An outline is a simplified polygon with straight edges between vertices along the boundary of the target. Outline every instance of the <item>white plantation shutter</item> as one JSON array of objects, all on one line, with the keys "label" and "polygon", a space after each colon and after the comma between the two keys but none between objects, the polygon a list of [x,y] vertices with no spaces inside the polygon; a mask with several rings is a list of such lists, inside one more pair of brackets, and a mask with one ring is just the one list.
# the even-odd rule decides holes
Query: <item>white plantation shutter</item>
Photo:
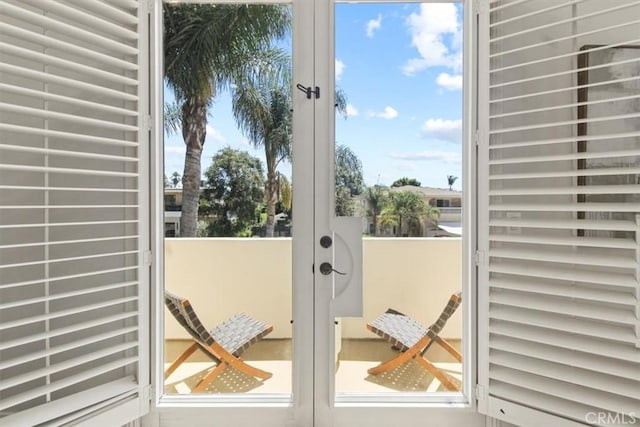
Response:
[{"label": "white plantation shutter", "polygon": [[480,13],[479,92],[480,96],[479,189],[480,238],[479,296],[481,315],[480,388],[480,411],[518,425],[640,425],[640,0],[498,0],[481,2]]},{"label": "white plantation shutter", "polygon": [[139,358],[146,353],[148,335],[139,333],[148,298],[144,290],[149,275],[139,261],[148,239],[142,236],[141,214],[146,192],[140,164],[147,152],[148,135],[141,131],[142,111],[147,111],[146,70],[146,10],[134,0],[0,0],[0,426],[32,426],[50,422],[57,425],[117,407],[112,425],[120,425],[140,416],[144,406],[143,394],[148,383],[147,363]]}]

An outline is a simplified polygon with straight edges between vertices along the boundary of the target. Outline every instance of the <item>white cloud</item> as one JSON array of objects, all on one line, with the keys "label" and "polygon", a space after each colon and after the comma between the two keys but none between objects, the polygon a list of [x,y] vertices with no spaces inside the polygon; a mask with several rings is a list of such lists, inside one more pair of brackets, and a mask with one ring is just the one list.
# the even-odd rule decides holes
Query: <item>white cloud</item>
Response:
[{"label": "white cloud", "polygon": [[386,107],[385,107],[383,112],[377,113],[370,113],[371,118],[372,117],[376,117],[385,119],[389,120],[394,119],[399,115],[398,111],[393,108],[393,107],[388,106]]},{"label": "white cloud", "polygon": [[422,132],[424,136],[437,139],[458,143],[460,143],[462,139],[462,120],[448,120],[439,118],[437,119],[429,119],[422,125]]},{"label": "white cloud", "polygon": [[437,84],[441,87],[448,90],[461,90],[463,82],[462,79],[462,75],[458,74],[459,75],[451,75],[447,73],[440,73],[436,80]]},{"label": "white cloud", "polygon": [[382,15],[380,14],[379,14],[376,19],[369,20],[367,23],[366,28],[366,33],[367,37],[372,38],[374,34],[375,31],[381,28]]},{"label": "white cloud", "polygon": [[347,104],[346,107],[346,115],[347,117],[351,117],[358,116],[359,114],[359,110],[358,112],[357,108],[350,104]]},{"label": "white cloud", "polygon": [[389,153],[390,158],[408,161],[434,161],[452,163],[461,163],[461,154],[456,152],[434,151],[426,151],[422,152],[407,152],[403,153],[395,152]]},{"label": "white cloud", "polygon": [[222,143],[226,143],[226,138],[216,129],[209,125],[207,125],[206,128],[206,138],[216,142]]},{"label": "white cloud", "polygon": [[345,66],[344,62],[336,58],[335,61],[335,79],[339,81],[343,73]]},{"label": "white cloud", "polygon": [[[428,3],[420,5],[420,13],[412,13],[406,21],[412,36],[412,45],[417,49],[420,56],[407,61],[403,68],[403,72],[407,75],[412,75],[426,68],[436,66],[444,66],[459,72],[462,66],[462,32],[458,17],[458,9],[454,3]],[[445,38],[447,34],[451,36],[448,47]]]}]

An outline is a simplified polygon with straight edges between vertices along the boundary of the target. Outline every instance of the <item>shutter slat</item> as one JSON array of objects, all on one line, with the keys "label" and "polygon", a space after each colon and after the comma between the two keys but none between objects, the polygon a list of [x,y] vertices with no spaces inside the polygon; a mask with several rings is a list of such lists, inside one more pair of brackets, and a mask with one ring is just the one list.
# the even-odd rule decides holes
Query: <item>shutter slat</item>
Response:
[{"label": "shutter slat", "polygon": [[7,144],[0,144],[0,150],[5,150],[53,155],[57,156],[72,157],[91,159],[110,160],[131,163],[138,163],[138,159],[130,157],[124,156],[109,155],[97,153],[75,151],[52,149],[36,147],[19,146]]},{"label": "shutter slat", "polygon": [[[548,188],[550,187],[531,188],[527,188],[519,190],[515,189],[501,190],[491,190],[489,194],[491,196],[522,195],[566,195],[589,194],[638,194],[638,185],[591,185],[589,186],[558,187]],[[585,228],[583,227],[575,227],[578,228]]]},{"label": "shutter slat", "polygon": [[640,174],[640,167],[624,167],[620,168],[616,168],[588,169],[563,171],[541,172],[518,173],[498,174],[489,176],[489,180],[534,179],[539,179],[565,177],[592,176],[630,175]]},{"label": "shutter slat", "polygon": [[15,302],[0,304],[0,310],[10,308],[12,308],[49,301],[62,299],[92,294],[109,290],[117,289],[121,289],[137,285],[136,281],[131,281],[129,282],[117,283],[113,284],[86,288],[76,291],[70,292],[58,293],[45,297],[33,298],[21,300]]},{"label": "shutter slat", "polygon": [[132,193],[136,193],[139,191],[136,189],[109,188],[103,187],[70,187],[48,186],[36,186],[4,185],[0,185],[0,190],[18,190],[41,191],[82,192],[103,192]]},{"label": "shutter slat", "polygon": [[640,80],[640,76],[634,76],[630,77],[621,78],[592,83],[584,85],[564,87],[557,89],[552,89],[534,92],[528,92],[524,94],[501,98],[496,98],[490,103],[497,104],[514,101],[526,101],[533,97],[540,97],[546,95],[555,95],[570,92],[574,92],[580,89],[590,89],[599,88],[603,86],[621,85],[627,83],[633,83]]},{"label": "shutter slat", "polygon": [[[532,228],[562,229],[575,230],[579,229],[596,230],[627,231],[636,231],[637,227],[635,222],[619,220],[543,220],[526,219],[494,219],[490,221],[489,226],[494,227],[509,227]],[[563,193],[549,193],[552,194],[565,194]],[[609,194],[619,194],[617,192]]]},{"label": "shutter slat", "polygon": [[[576,212],[580,211],[585,212],[640,212],[640,204],[634,203],[609,203],[605,202],[599,203],[590,203],[543,203],[539,204],[525,203],[503,203],[499,205],[492,205],[490,208],[491,211],[499,212],[510,211],[535,212]],[[575,242],[583,241],[581,239],[576,239]]]},{"label": "shutter slat", "polygon": [[125,367],[134,364],[138,361],[137,357],[130,357],[104,364],[96,368],[86,370],[82,372],[51,383],[45,386],[38,387],[30,391],[11,396],[0,401],[0,412],[13,406],[35,399],[61,389],[66,388],[71,386],[117,369]]},{"label": "shutter slat", "polygon": [[503,262],[499,263],[491,263],[489,266],[489,272],[517,275],[577,282],[595,284],[602,286],[607,286],[626,288],[635,291],[639,283],[632,274],[626,274],[610,272],[601,272],[590,270],[574,270],[563,267],[557,267],[534,265],[530,263],[510,262]]},{"label": "shutter slat", "polygon": [[16,210],[43,209],[68,209],[72,210],[81,209],[123,209],[121,208],[137,209],[139,205],[135,204],[130,204],[128,205],[10,205],[4,206],[0,205],[0,209],[9,210],[15,209]]},{"label": "shutter slat", "polygon": [[33,352],[20,356],[20,357],[0,362],[0,369],[5,369],[25,363],[30,362],[71,350],[77,349],[86,346],[117,337],[137,332],[137,327],[130,327],[126,328],[118,329],[99,334],[94,334],[87,338],[79,340],[75,340],[70,343],[49,348],[45,350]]},{"label": "shutter slat", "polygon": [[[78,40],[83,40],[112,51],[117,54],[131,55],[137,56],[138,52],[137,48],[131,46],[120,42],[110,37],[101,36],[87,29],[80,28],[76,25],[68,24],[57,19],[39,14],[23,8],[12,5],[2,0],[0,0],[0,5],[3,9],[3,14],[10,16],[31,24],[40,26],[47,29],[58,31]],[[51,6],[47,3],[46,7]]]},{"label": "shutter slat", "polygon": [[635,344],[636,339],[634,332],[630,329],[613,329],[606,326],[602,323],[580,319],[573,319],[566,316],[561,316],[548,312],[529,311],[519,308],[497,305],[492,307],[492,319],[515,323],[523,325],[534,326],[546,329],[547,333],[552,334],[559,332],[568,332],[572,334],[577,334],[598,339],[604,339],[626,343]]},{"label": "shutter slat", "polygon": [[[108,17],[113,20],[130,25],[138,25],[138,18],[134,15],[123,11],[111,5],[112,1],[109,3],[105,3],[99,0],[67,0],[67,2],[89,9],[101,16]],[[133,3],[133,7],[135,7],[135,3]]]},{"label": "shutter slat", "polygon": [[556,5],[545,8],[541,8],[532,12],[526,13],[521,15],[517,15],[511,18],[506,19],[490,24],[490,27],[495,27],[500,25],[534,16],[551,11],[563,8],[569,6],[584,2],[585,0],[572,0],[564,3],[559,2]]},{"label": "shutter slat", "polygon": [[[565,382],[575,386],[579,386],[612,394],[635,399],[640,398],[640,391],[635,380],[600,373],[595,370],[587,370],[576,365],[580,360],[578,355],[567,360],[576,361],[570,365],[563,365],[546,360],[535,358],[533,354],[529,355],[523,355],[494,350],[491,363],[507,368]],[[554,353],[553,350],[548,349],[547,357]],[[557,356],[567,355],[565,353],[557,352]]]},{"label": "shutter slat", "polygon": [[612,394],[584,387],[578,386],[550,378],[546,378],[539,375],[535,375],[502,367],[496,365],[492,372],[492,378],[521,387],[525,387],[531,390],[571,401],[588,405],[592,405],[615,413],[631,413],[637,410],[636,401],[630,398],[626,398],[617,394]]},{"label": "shutter slat", "polygon": [[117,240],[123,240],[137,239],[137,235],[121,235],[123,236],[100,237],[85,239],[66,240],[38,242],[28,243],[11,244],[5,245],[0,245],[0,250],[5,249],[24,248],[31,247],[50,246],[63,245],[84,243],[105,242]]},{"label": "shutter slat", "polygon": [[120,172],[101,170],[67,168],[49,167],[31,166],[15,164],[8,164],[0,163],[0,170],[22,171],[44,173],[66,174],[81,175],[101,176],[120,177],[137,177],[139,173],[131,172]]},{"label": "shutter slat", "polygon": [[492,288],[526,292],[534,294],[547,295],[555,297],[575,298],[588,301],[624,305],[628,308],[634,308],[635,304],[630,300],[628,294],[584,287],[580,287],[572,285],[562,286],[556,282],[544,281],[540,281],[540,279],[528,278],[527,279],[511,277],[509,278],[495,278],[491,280],[491,284]]},{"label": "shutter slat", "polygon": [[[636,370],[633,364],[628,364],[615,360],[610,360],[601,358],[588,353],[580,353],[575,351],[528,341],[513,339],[510,337],[499,336],[494,338],[491,344],[491,348],[503,352],[513,353],[521,356],[530,357],[550,362],[554,362],[558,360],[571,360],[572,364],[570,366],[592,371],[598,373],[603,363],[612,364],[610,373],[620,378],[613,378],[611,381],[631,379],[636,381],[640,380],[640,372]],[[592,374],[586,372],[583,376],[587,378]],[[492,363],[501,364],[499,360],[493,360]]]},{"label": "shutter slat", "polygon": [[546,262],[570,264],[586,265],[598,267],[610,267],[635,270],[637,266],[637,262],[635,259],[635,253],[633,258],[629,256],[626,258],[616,254],[609,255],[597,254],[589,254],[578,251],[574,253],[570,253],[564,249],[555,251],[547,249],[541,250],[534,248],[529,250],[510,247],[506,247],[501,249],[495,249],[491,250],[491,256],[493,257],[520,260],[526,260],[540,262]]},{"label": "shutter slat", "polygon": [[539,32],[559,25],[572,23],[592,17],[595,17],[614,12],[619,11],[637,6],[635,0],[625,4],[606,9],[602,9],[594,12],[584,14],[578,17],[574,17],[566,19],[562,19],[557,21],[548,22],[548,20],[545,20],[546,24],[517,31],[512,33],[508,33],[502,36],[492,37],[491,39],[491,43],[496,43],[503,40],[520,36],[534,32]]},{"label": "shutter slat", "polygon": [[551,335],[547,329],[504,321],[499,321],[495,320],[490,326],[490,333],[521,340],[544,344],[551,346],[565,349],[571,351],[577,351],[600,356],[612,359],[610,364],[614,365],[619,361],[632,362],[637,362],[637,354],[634,347],[626,344],[603,340],[595,343],[591,338],[575,334],[559,331]]},{"label": "shutter slat", "polygon": [[53,227],[67,227],[80,226],[97,225],[120,224],[133,224],[138,223],[138,220],[115,220],[113,221],[90,221],[76,222],[54,223],[43,223],[21,224],[9,224],[0,226],[0,229],[17,229],[30,228]]},{"label": "shutter slat", "polygon": [[136,266],[128,266],[124,267],[111,269],[95,270],[90,272],[65,275],[61,276],[54,276],[43,279],[37,279],[25,281],[15,282],[0,285],[0,287],[5,289],[19,287],[34,285],[40,285],[46,282],[52,283],[53,282],[74,279],[91,277],[97,275],[115,273],[122,273],[136,269]]},{"label": "shutter slat", "polygon": [[25,107],[17,105],[0,102],[0,111],[4,111],[15,114],[20,114],[29,115],[35,117],[41,117],[49,119],[55,119],[70,122],[76,124],[82,124],[99,127],[104,129],[108,128],[111,129],[129,131],[137,131],[137,126],[97,119],[89,118],[71,114],[60,113],[49,110],[43,110],[36,108]]},{"label": "shutter slat", "polygon": [[100,137],[84,134],[75,133],[45,129],[31,128],[24,126],[0,124],[0,131],[10,132],[22,134],[27,134],[48,137],[64,139],[71,141],[80,141],[84,143],[92,143],[108,145],[120,146],[137,147],[137,142],[112,138]]},{"label": "shutter slat", "polygon": [[0,42],[0,52],[2,52],[46,65],[55,66],[68,70],[77,72],[81,71],[110,82],[119,83],[130,86],[137,86],[137,80],[120,75],[111,73],[95,67],[90,66],[57,57],[52,55],[40,53],[29,49],[20,48],[4,42]]},{"label": "shutter slat", "polygon": [[[125,251],[91,255],[87,255],[75,257],[57,258],[52,258],[48,260],[44,260],[25,262],[9,264],[0,265],[0,269],[42,265],[50,263],[51,264],[75,261],[79,261],[100,258],[130,255],[138,252],[136,250],[129,251]],[[3,306],[0,304],[0,308]]]},{"label": "shutter slat", "polygon": [[[30,31],[5,23],[0,23],[0,33],[35,43],[41,46],[46,46],[51,48],[55,48],[68,53],[73,53],[82,57],[88,58],[93,61],[127,70],[134,71],[138,69],[137,64],[114,57],[80,46]],[[130,112],[126,112],[123,114],[130,114]]]},{"label": "shutter slat", "polygon": [[12,340],[0,342],[0,350],[3,350],[38,342],[51,338],[58,337],[82,331],[93,328],[109,325],[119,321],[127,321],[131,320],[137,316],[138,312],[125,312],[120,314],[94,319],[90,321],[76,323],[70,326],[54,329],[48,332],[30,335]]},{"label": "shutter slat", "polygon": [[[125,38],[132,41],[138,40],[138,36],[137,31],[128,29],[126,23],[122,22],[116,24],[103,19],[100,12],[98,14],[85,12],[77,8],[61,3],[54,3],[46,6],[50,13],[63,17],[76,22],[82,23],[88,27],[109,34],[118,38]],[[38,7],[40,6],[40,0],[22,0],[22,2]]]},{"label": "shutter slat", "polygon": [[115,106],[97,103],[89,100],[80,99],[76,98],[37,90],[0,83],[0,91],[12,93],[29,97],[40,100],[47,100],[59,102],[69,105],[83,108],[86,111],[97,111],[120,115],[127,117],[138,117],[136,110],[129,110]]},{"label": "shutter slat", "polygon": [[545,236],[526,234],[514,235],[493,233],[488,236],[490,241],[514,243],[524,243],[544,245],[550,245],[574,247],[590,247],[633,250],[637,250],[637,244],[633,239],[615,238],[601,238],[579,237],[567,237]]},{"label": "shutter slat", "polygon": [[[490,165],[501,165],[518,164],[531,163],[548,162],[583,159],[597,159],[615,157],[625,157],[640,156],[640,150],[621,150],[619,151],[609,151],[586,153],[588,152],[580,153],[578,152],[570,154],[549,155],[545,156],[533,156],[525,158],[507,158],[497,159],[490,161]],[[575,171],[586,174],[590,171],[588,169],[582,169]]]},{"label": "shutter slat", "polygon": [[59,84],[67,87],[90,92],[98,95],[107,96],[116,100],[127,101],[138,101],[137,96],[127,92],[108,88],[101,85],[89,83],[61,76],[12,65],[4,63],[0,63],[0,71],[12,75],[31,79],[38,82],[45,82]]},{"label": "shutter slat", "polygon": [[33,370],[28,373],[0,381],[0,390],[4,390],[26,382],[32,381],[42,377],[61,372],[79,365],[85,364],[110,355],[132,349],[138,344],[136,343],[126,343],[122,344],[116,345],[74,358],[67,359],[63,362],[57,364],[53,364],[45,368]]},{"label": "shutter slat", "polygon": [[536,123],[531,125],[501,128],[495,128],[489,133],[492,135],[522,131],[539,130],[554,127],[579,124],[589,124],[620,120],[627,120],[640,118],[640,113],[634,113],[616,115],[614,116],[596,117],[588,119],[584,119],[570,120],[558,122],[554,121],[550,121],[542,123]]},{"label": "shutter slat", "polygon": [[[578,52],[570,52],[558,55],[550,56],[531,61],[518,63],[513,65],[503,67],[493,68],[490,73],[496,73],[539,64],[554,61],[560,59],[571,58],[578,55],[586,53],[592,53],[616,47],[635,44],[640,42],[640,39],[635,38],[625,41],[581,50]],[[631,25],[640,23],[640,20],[638,21],[624,23],[623,26]],[[490,115],[489,118],[502,117],[501,115]],[[519,113],[505,113],[510,115]],[[533,112],[538,110],[529,110]],[[575,105],[582,104],[580,103]]]},{"label": "shutter slat", "polygon": [[606,307],[601,304],[597,304],[583,301],[579,301],[569,298],[561,298],[527,293],[501,291],[490,294],[490,302],[496,304],[523,309],[541,311],[539,312],[559,313],[563,316],[581,317],[587,319],[593,319],[604,322],[612,322],[634,326],[636,323],[635,313],[630,310],[625,311],[618,307]]},{"label": "shutter slat", "polygon": [[613,139],[622,139],[640,137],[640,132],[622,132],[614,134],[576,136],[565,138],[558,138],[535,140],[528,140],[509,143],[504,143],[504,142],[492,144],[488,147],[490,150],[497,151],[504,149],[533,147],[537,146],[546,145],[566,143],[575,143],[583,141],[609,141]]},{"label": "shutter slat", "polygon": [[5,322],[0,325],[0,330],[9,329],[58,318],[84,313],[99,309],[116,305],[122,305],[127,303],[136,301],[137,297],[133,297],[119,298],[89,305],[85,305],[72,309],[63,310],[36,316],[28,317],[10,322]]},{"label": "shutter slat", "polygon": [[505,113],[490,115],[489,118],[493,120],[501,118],[518,116],[536,113],[546,112],[558,110],[570,109],[574,109],[581,106],[603,104],[616,102],[629,101],[640,99],[640,96],[636,95],[618,97],[588,102],[579,102],[575,103],[551,106],[527,110],[515,111]]}]

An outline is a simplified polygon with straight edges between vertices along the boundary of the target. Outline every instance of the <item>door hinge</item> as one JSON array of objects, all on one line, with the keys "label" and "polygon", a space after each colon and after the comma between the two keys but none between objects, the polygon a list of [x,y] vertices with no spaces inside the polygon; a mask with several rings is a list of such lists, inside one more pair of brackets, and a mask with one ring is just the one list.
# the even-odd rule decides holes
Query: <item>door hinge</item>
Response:
[{"label": "door hinge", "polygon": [[489,1],[487,0],[477,0],[473,2],[473,13],[477,15],[483,14],[487,12],[489,9]]},{"label": "door hinge", "polygon": [[151,115],[145,115],[143,119],[143,128],[147,131],[151,131],[153,126],[153,121]]},{"label": "door hinge", "polygon": [[486,252],[482,251],[476,251],[474,257],[476,266],[485,266],[487,261],[486,256]]},{"label": "door hinge", "polygon": [[477,146],[481,145],[480,144],[480,133],[478,129],[476,129],[474,133],[473,140],[474,138],[474,144]]},{"label": "door hinge", "polygon": [[475,391],[475,398],[480,401],[486,399],[486,391],[485,387],[479,384],[476,384]]},{"label": "door hinge", "polygon": [[155,1],[153,0],[146,0],[146,10],[148,14],[152,14],[154,9],[154,5]]},{"label": "door hinge", "polygon": [[143,264],[148,267],[152,265],[152,252],[150,251],[144,251],[143,256]]}]

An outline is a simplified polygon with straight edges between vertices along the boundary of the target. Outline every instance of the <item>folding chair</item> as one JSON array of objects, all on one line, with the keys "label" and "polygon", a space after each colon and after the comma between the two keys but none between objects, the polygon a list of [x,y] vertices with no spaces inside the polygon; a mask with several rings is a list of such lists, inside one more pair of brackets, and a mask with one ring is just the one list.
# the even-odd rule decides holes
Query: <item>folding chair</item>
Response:
[{"label": "folding chair", "polygon": [[263,322],[256,320],[244,313],[234,315],[209,332],[203,326],[188,300],[165,291],[165,305],[176,319],[194,339],[193,344],[177,357],[165,371],[164,376],[166,380],[181,364],[199,348],[217,363],[197,384],[191,392],[197,393],[203,391],[209,383],[230,365],[245,374],[265,380],[270,378],[272,374],[249,365],[240,359],[240,355],[253,344],[272,331],[273,327]]},{"label": "folding chair", "polygon": [[368,374],[375,375],[394,369],[409,360],[414,359],[441,382],[448,390],[459,391],[459,386],[451,380],[449,376],[424,357],[425,354],[434,342],[438,344],[454,357],[458,362],[462,362],[462,356],[454,347],[438,335],[450,317],[461,303],[461,293],[459,292],[450,296],[449,301],[436,322],[427,328],[410,317],[393,309],[389,310],[367,325],[368,329],[391,343],[393,348],[400,351],[397,356],[368,370]]}]

